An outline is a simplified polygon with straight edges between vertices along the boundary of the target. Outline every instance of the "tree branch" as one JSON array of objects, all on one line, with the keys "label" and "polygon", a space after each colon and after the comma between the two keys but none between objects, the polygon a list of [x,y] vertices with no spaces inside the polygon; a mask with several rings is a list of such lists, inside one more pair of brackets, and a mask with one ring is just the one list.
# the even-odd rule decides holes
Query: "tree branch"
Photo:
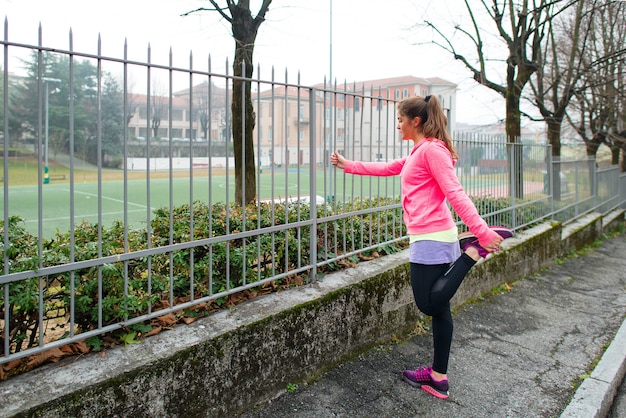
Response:
[{"label": "tree branch", "polygon": [[270,3],[271,5],[272,0],[263,0],[263,2],[256,17],[255,18],[255,22],[258,26],[259,25],[265,20],[265,15],[269,9]]},{"label": "tree branch", "polygon": [[227,7],[222,8],[213,0],[209,0],[214,7],[214,9],[201,7],[185,13],[181,14],[182,18],[190,15],[191,14],[203,11],[215,11],[219,12],[222,17],[230,23],[232,23],[232,17],[228,15],[223,11],[225,10],[229,10],[230,8],[231,1],[229,0],[228,1],[229,6]]}]

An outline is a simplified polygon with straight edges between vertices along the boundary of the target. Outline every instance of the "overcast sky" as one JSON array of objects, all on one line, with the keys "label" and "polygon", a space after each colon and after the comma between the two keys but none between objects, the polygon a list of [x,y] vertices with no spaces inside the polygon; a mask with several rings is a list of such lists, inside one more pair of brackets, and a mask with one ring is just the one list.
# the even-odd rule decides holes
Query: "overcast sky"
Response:
[{"label": "overcast sky", "polygon": [[[333,0],[331,13],[331,0],[274,0],[257,37],[254,60],[261,67],[261,79],[270,79],[273,66],[276,80],[285,81],[285,70],[289,75],[288,82],[295,83],[299,71],[301,84],[309,85],[323,82],[330,75],[340,83],[410,75],[418,77],[440,77],[459,84],[457,121],[469,123],[495,123],[504,117],[504,101],[490,90],[475,83],[467,70],[445,52],[431,44],[413,26],[427,18],[431,19],[450,16],[465,8],[460,0],[384,0]],[[218,73],[224,71],[226,60],[232,60],[234,45],[229,25],[215,12],[200,12],[183,18],[181,14],[202,7],[211,7],[207,0],[0,0],[0,8],[8,20],[8,40],[37,45],[39,24],[41,23],[44,46],[69,49],[69,33],[72,28],[74,51],[97,54],[97,39],[101,35],[103,55],[122,58],[126,39],[130,60],[146,61],[148,44],[151,48],[151,62],[168,64],[169,50],[173,51],[174,65],[188,67],[192,51],[195,69],[205,69],[210,53],[212,70]],[[254,15],[258,9],[259,0],[251,0]],[[15,63],[11,61],[10,68],[14,70]]]}]

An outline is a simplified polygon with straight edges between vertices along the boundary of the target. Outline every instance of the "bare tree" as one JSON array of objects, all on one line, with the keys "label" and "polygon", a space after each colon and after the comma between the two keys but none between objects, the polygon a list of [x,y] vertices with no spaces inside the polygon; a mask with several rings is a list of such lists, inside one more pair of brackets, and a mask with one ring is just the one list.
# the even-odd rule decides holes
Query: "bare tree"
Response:
[{"label": "bare tree", "polygon": [[575,12],[567,16],[566,21],[560,22],[556,19],[550,20],[547,24],[547,33],[546,40],[541,48],[537,52],[537,70],[529,82],[533,95],[532,100],[541,114],[547,126],[548,141],[552,147],[552,155],[556,157],[561,155],[561,144],[560,139],[562,123],[565,117],[565,112],[574,94],[574,87],[586,69],[584,63],[585,49],[589,35],[589,20],[584,18],[586,0],[578,0]]},{"label": "bare tree", "polygon": [[206,82],[195,87],[192,100],[197,113],[198,120],[200,124],[201,133],[200,137],[201,137],[211,140],[212,136],[210,130],[219,128],[217,126],[211,126],[212,119],[216,117],[211,114],[222,109],[224,105],[224,91],[220,89],[212,83]]},{"label": "bare tree", "polygon": [[125,94],[126,102],[126,108],[125,123],[127,128],[128,128],[139,107],[139,102],[138,95],[134,94],[127,93]]},{"label": "bare tree", "polygon": [[235,165],[235,201],[240,202],[244,205],[253,201],[256,197],[256,169],[254,161],[253,131],[255,124],[255,116],[253,108],[251,93],[251,80],[253,73],[253,54],[255,42],[259,27],[264,20],[272,0],[263,0],[256,17],[253,17],[250,8],[250,0],[226,0],[226,7],[220,7],[217,0],[208,0],[214,8],[199,8],[183,15],[186,15],[200,11],[217,11],[224,19],[230,23],[235,41],[235,54],[233,64],[233,71],[234,77],[231,110],[232,108],[232,124]]},{"label": "bare tree", "polygon": [[[546,124],[548,141],[551,146],[551,151],[553,159],[552,174],[554,179],[560,178],[561,134],[561,129],[565,116],[566,110],[574,94],[574,87],[586,70],[584,62],[585,49],[589,36],[589,20],[594,12],[587,12],[586,4],[597,2],[591,1],[579,0],[571,13],[564,13],[561,19],[554,17],[546,23],[546,31],[547,35],[543,44],[536,52],[537,69],[529,82],[532,92],[531,100],[537,108]],[[560,181],[554,181],[552,193],[555,199],[560,200],[561,192]]]},{"label": "bare tree", "polygon": [[166,115],[168,98],[159,90],[158,92],[153,86],[153,93],[150,98],[151,102],[150,111],[150,126],[152,131],[152,135],[154,139],[159,139],[159,130],[161,123],[162,119],[167,118],[167,113]]},{"label": "bare tree", "polygon": [[[507,139],[510,144],[519,143],[521,135],[521,114],[520,106],[523,90],[538,67],[537,57],[546,33],[546,24],[556,12],[556,6],[562,1],[558,0],[527,0],[515,1],[511,0],[495,1],[481,0],[470,4],[470,0],[463,0],[471,25],[459,24],[454,25],[454,32],[462,35],[461,40],[455,41],[452,34],[446,34],[436,23],[429,21],[424,22],[435,32],[433,42],[453,55],[455,59],[461,61],[472,74],[475,81],[495,91],[505,99],[506,113],[505,123]],[[482,9],[494,25],[500,42],[506,46],[507,54],[502,67],[489,67],[498,60],[489,56],[489,52],[493,50],[493,45],[486,45],[483,39],[488,33],[479,18],[479,14]],[[518,157],[508,161],[514,165],[515,178],[513,180],[517,197],[523,197],[522,170],[522,152],[509,153]],[[468,40],[473,47],[473,51],[464,48]],[[502,82],[498,81],[502,74],[506,75]]]},{"label": "bare tree", "polygon": [[626,126],[625,106],[626,100],[626,68],[626,2],[607,2],[605,9],[602,14],[604,30],[611,33],[604,36],[603,41],[607,70],[607,91],[611,112],[607,133],[612,154],[612,165],[620,165],[620,152],[622,162],[621,166],[622,172],[626,172]]},{"label": "bare tree", "polygon": [[624,86],[626,55],[626,5],[622,2],[600,2],[589,12],[591,17],[586,24],[590,27],[589,45],[582,56],[585,60],[585,70],[575,90],[574,101],[567,111],[568,120],[582,138],[586,146],[587,155],[595,159],[599,147],[604,144],[612,150],[612,164],[618,164],[620,151],[624,150],[623,134],[625,119],[624,113],[625,99]]}]

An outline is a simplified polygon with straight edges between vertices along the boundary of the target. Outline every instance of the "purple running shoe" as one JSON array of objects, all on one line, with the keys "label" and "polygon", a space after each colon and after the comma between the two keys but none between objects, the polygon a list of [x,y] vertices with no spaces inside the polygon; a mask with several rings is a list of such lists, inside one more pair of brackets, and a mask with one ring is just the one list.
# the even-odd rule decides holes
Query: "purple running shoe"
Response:
[{"label": "purple running shoe", "polygon": [[430,394],[440,399],[447,399],[449,396],[449,391],[448,378],[440,381],[435,380],[432,376],[432,367],[422,367],[415,370],[407,370],[403,371],[402,376],[403,380],[410,385],[417,388],[420,388]]},{"label": "purple running shoe", "polygon": [[[469,232],[466,232],[459,234],[459,242],[462,253],[466,251],[468,247],[473,246],[478,250],[480,257],[486,258],[489,253],[486,249],[481,246],[477,238],[473,233]],[[510,238],[514,236],[514,232],[505,227],[501,226],[490,226],[489,228],[493,230],[504,239]]]}]

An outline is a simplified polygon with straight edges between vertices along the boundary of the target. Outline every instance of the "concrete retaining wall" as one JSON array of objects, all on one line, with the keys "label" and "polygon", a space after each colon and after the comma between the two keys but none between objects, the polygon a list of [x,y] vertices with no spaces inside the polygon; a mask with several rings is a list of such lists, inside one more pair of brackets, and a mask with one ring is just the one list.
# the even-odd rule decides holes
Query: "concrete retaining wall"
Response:
[{"label": "concrete retaining wall", "polygon": [[[77,358],[66,359],[63,363],[46,366],[0,384],[0,416],[81,417],[108,416],[186,417],[193,416],[219,417],[236,415],[260,402],[277,396],[286,390],[288,384],[309,380],[345,359],[395,336],[402,336],[414,327],[420,316],[413,303],[409,277],[408,252],[404,252],[360,264],[355,268],[328,275],[314,284],[258,298],[223,312],[150,338],[140,344]],[[598,239],[607,231],[624,226],[624,210],[605,217],[592,215],[566,229],[557,223],[547,223],[524,232],[502,244],[502,251],[474,267],[452,301],[455,306],[476,297],[505,282],[529,275],[555,262],[557,258]]]}]

